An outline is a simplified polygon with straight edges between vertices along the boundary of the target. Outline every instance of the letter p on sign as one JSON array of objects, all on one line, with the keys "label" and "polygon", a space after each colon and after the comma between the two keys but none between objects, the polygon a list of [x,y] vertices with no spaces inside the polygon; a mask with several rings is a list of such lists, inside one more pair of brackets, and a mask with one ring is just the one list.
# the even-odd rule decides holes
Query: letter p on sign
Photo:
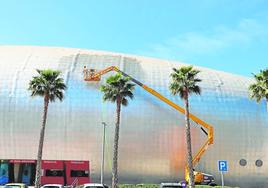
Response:
[{"label": "letter p on sign", "polygon": [[219,171],[223,172],[226,171],[224,172],[228,171],[228,167],[227,162],[226,160],[220,160],[222,161],[218,161],[218,163]]}]

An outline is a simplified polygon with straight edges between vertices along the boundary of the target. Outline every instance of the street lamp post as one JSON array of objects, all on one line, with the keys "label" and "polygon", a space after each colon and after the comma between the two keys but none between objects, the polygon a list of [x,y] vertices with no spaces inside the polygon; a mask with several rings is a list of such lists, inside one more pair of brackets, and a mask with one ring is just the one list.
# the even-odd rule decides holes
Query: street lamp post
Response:
[{"label": "street lamp post", "polygon": [[102,149],[102,155],[101,170],[101,184],[103,184],[104,170],[104,164],[105,150],[105,135],[106,123],[104,122],[102,122],[103,128],[103,134]]}]

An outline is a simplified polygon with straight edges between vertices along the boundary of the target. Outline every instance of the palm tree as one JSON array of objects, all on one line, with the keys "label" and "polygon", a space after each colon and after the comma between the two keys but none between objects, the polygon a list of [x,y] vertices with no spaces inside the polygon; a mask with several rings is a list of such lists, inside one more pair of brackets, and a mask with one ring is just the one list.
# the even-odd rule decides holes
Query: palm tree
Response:
[{"label": "palm tree", "polygon": [[266,103],[267,113],[268,111],[268,69],[263,69],[265,70],[260,70],[260,73],[256,74],[252,74],[254,75],[255,83],[254,83],[249,86],[250,98],[253,99],[254,99],[259,103],[263,98],[266,99]]},{"label": "palm tree", "polygon": [[101,90],[104,94],[103,99],[105,101],[109,101],[113,103],[116,103],[116,118],[115,129],[114,142],[113,159],[112,180],[112,188],[117,188],[118,186],[118,157],[119,135],[120,116],[121,110],[121,105],[126,106],[128,105],[128,100],[127,98],[133,99],[133,90],[135,89],[135,85],[129,82],[131,80],[127,77],[124,77],[123,78],[121,74],[116,74],[116,75],[108,77],[106,81],[106,85],[101,85]]},{"label": "palm tree", "polygon": [[49,70],[37,70],[37,71],[39,75],[38,76],[34,76],[32,80],[30,81],[28,90],[32,91],[31,92],[31,96],[40,96],[44,98],[44,106],[40,134],[38,151],[37,158],[36,174],[35,183],[35,187],[38,188],[41,186],[40,177],[41,179],[41,167],[42,153],[44,140],[45,132],[45,128],[47,116],[49,102],[54,102],[57,98],[61,101],[63,100],[64,92],[65,89],[67,88],[65,84],[63,79],[58,77],[62,74],[58,71],[56,71],[48,69]]},{"label": "palm tree", "polygon": [[190,188],[194,188],[194,179],[193,166],[192,159],[191,138],[190,128],[189,113],[189,95],[193,93],[197,94],[201,94],[201,90],[197,83],[202,81],[200,79],[196,78],[197,74],[201,71],[197,70],[194,70],[192,66],[185,66],[178,69],[174,68],[173,67],[173,71],[171,74],[172,81],[170,84],[169,88],[172,94],[174,95],[179,94],[180,98],[184,100],[185,104],[185,111],[186,133],[187,153],[188,173],[190,173],[185,175],[189,177],[189,186]]}]

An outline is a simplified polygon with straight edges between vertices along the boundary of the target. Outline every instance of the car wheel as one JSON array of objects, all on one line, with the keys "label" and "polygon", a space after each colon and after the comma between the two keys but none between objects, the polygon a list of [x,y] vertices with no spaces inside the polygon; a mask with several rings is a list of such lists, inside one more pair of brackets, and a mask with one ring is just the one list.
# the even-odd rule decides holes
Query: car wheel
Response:
[{"label": "car wheel", "polygon": [[217,184],[213,182],[212,182],[207,185],[211,186],[217,186]]}]

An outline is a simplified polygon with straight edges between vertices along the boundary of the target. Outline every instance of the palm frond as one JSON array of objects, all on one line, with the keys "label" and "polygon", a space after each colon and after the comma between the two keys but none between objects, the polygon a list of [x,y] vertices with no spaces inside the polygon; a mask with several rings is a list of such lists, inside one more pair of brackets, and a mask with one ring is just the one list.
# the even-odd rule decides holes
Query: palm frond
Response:
[{"label": "palm frond", "polygon": [[115,103],[119,97],[121,101],[121,104],[125,106],[126,104],[127,106],[128,102],[127,98],[133,99],[134,95],[133,96],[133,92],[135,88],[135,84],[131,83],[130,82],[130,78],[126,77],[124,77],[120,74],[116,74],[107,78],[106,83],[106,84],[101,86],[100,89],[103,93],[103,100],[105,101],[109,101]]},{"label": "palm frond", "polygon": [[251,84],[248,89],[249,89],[249,95],[250,99],[254,99],[259,103],[262,99],[266,99],[268,95],[268,69],[263,69],[265,70],[260,70],[260,72],[256,74],[253,74],[255,81],[255,83]]},{"label": "palm frond", "polygon": [[201,72],[200,71],[192,68],[194,67],[192,66],[184,66],[177,69],[173,67],[173,71],[170,75],[170,76],[172,80],[169,86],[169,88],[172,94],[174,95],[179,94],[180,98],[184,98],[186,93],[190,94],[193,93],[197,94],[201,94],[201,90],[199,86],[197,84],[202,81],[201,79],[197,78],[197,74]]},{"label": "palm frond", "polygon": [[31,92],[31,96],[40,96],[44,97],[47,93],[50,101],[53,102],[57,99],[60,99],[58,100],[62,101],[64,96],[64,92],[67,88],[67,86],[65,84],[63,79],[59,77],[61,73],[60,71],[51,70],[49,69],[45,70],[41,70],[37,69],[38,76],[34,76],[32,80],[30,80],[28,90],[32,91]]}]

